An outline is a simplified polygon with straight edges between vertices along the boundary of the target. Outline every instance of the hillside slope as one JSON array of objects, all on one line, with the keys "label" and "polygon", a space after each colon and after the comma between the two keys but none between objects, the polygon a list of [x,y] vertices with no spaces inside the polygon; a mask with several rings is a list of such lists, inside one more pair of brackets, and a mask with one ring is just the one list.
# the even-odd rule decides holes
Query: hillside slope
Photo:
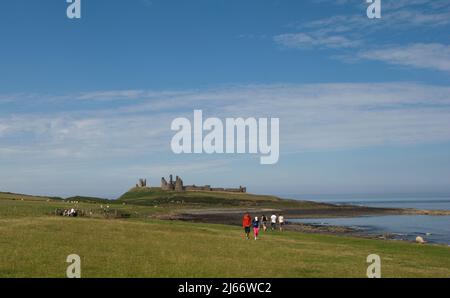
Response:
[{"label": "hillside slope", "polygon": [[74,202],[72,201],[78,202],[91,203],[95,203],[112,204],[116,202],[115,200],[111,200],[103,198],[94,197],[80,196],[74,196],[72,197],[71,197],[64,199],[64,201],[69,202]]},{"label": "hillside slope", "polygon": [[281,202],[282,200],[274,196],[262,195],[256,195],[245,193],[211,192],[207,191],[188,191],[184,192],[164,191],[157,187],[153,188],[133,188],[121,196],[118,201],[130,204],[141,205],[179,204],[215,206],[252,206],[257,205],[272,204]]},{"label": "hillside slope", "polygon": [[37,196],[31,195],[21,194],[6,192],[0,192],[0,201],[1,199],[10,200],[17,200],[36,201],[45,201],[49,200],[54,201],[59,201],[63,199],[59,197],[43,196]]}]

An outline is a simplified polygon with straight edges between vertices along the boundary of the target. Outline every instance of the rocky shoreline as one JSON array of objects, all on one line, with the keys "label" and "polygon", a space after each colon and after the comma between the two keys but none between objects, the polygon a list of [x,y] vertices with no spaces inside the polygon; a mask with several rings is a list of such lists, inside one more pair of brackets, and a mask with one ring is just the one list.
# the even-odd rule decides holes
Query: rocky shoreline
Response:
[{"label": "rocky shoreline", "polygon": [[279,214],[283,214],[287,220],[284,230],[306,233],[343,235],[386,240],[391,239],[395,239],[395,236],[388,233],[380,234],[372,234],[361,230],[343,226],[337,226],[302,223],[297,223],[289,221],[289,219],[314,218],[349,217],[395,215],[420,215],[441,216],[450,215],[450,211],[406,209],[359,207],[350,205],[341,206],[333,205],[326,205],[330,208],[325,207],[305,209],[288,209],[264,208],[234,209],[224,208],[183,210],[176,213],[156,216],[158,219],[187,221],[203,223],[222,224],[237,226],[241,225],[242,214],[248,211],[251,215],[258,216],[265,215],[269,217],[272,213]]}]

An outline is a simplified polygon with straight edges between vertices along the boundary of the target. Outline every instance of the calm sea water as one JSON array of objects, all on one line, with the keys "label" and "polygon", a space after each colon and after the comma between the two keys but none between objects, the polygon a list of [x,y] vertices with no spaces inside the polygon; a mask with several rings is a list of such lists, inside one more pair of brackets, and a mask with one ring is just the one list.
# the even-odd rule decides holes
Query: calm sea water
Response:
[{"label": "calm sea water", "polygon": [[[350,227],[359,230],[364,233],[377,235],[388,233],[393,235],[394,239],[405,240],[414,240],[417,236],[421,236],[431,243],[438,243],[450,245],[450,216],[398,215],[400,216],[368,216],[352,218],[330,218],[308,219],[290,219],[291,221],[305,223],[324,225],[333,225]],[[372,207],[399,208],[409,208],[433,210],[450,210],[450,196],[390,196],[332,195],[334,196],[326,195],[321,196],[313,195],[285,195],[282,197],[297,199],[301,199],[338,204],[347,204]]]}]

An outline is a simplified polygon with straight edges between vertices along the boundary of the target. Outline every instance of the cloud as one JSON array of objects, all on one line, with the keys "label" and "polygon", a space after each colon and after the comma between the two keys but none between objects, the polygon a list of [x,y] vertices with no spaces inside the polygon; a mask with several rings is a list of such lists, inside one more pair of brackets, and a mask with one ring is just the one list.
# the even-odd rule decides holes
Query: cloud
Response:
[{"label": "cloud", "polygon": [[433,1],[393,1],[391,2],[383,2],[382,9],[382,18],[379,20],[371,20],[367,18],[364,9],[358,8],[358,13],[352,14],[337,15],[301,23],[294,24],[293,27],[299,30],[309,30],[308,33],[335,34],[348,33],[348,38],[358,36],[359,37],[383,31],[388,28],[391,30],[398,31],[408,30],[414,27],[419,27],[422,29],[432,29],[450,24],[450,3],[439,5]]},{"label": "cloud", "polygon": [[444,71],[450,71],[450,46],[436,43],[430,44],[425,44],[420,43],[404,46],[397,46],[386,48],[366,51],[359,54],[360,58],[372,60],[381,61],[388,63],[419,68],[430,69]]},{"label": "cloud", "polygon": [[[340,51],[334,57],[340,58],[345,62],[351,61],[350,57],[356,57],[355,49],[363,50],[380,57],[379,61],[395,61],[395,57],[385,59],[384,56],[390,56],[387,52],[377,50],[374,46],[382,47],[384,40],[389,40],[389,36],[399,32],[404,33],[412,29],[421,31],[422,35],[413,35],[408,37],[417,45],[406,49],[418,60],[422,60],[419,56],[434,61],[432,67],[421,67],[422,63],[417,61],[413,63],[403,63],[404,58],[398,52],[394,54],[399,57],[396,63],[401,65],[443,70],[447,70],[446,62],[436,61],[442,58],[447,59],[447,50],[444,45],[440,45],[436,42],[427,41],[428,46],[419,40],[420,36],[434,36],[427,33],[432,33],[439,38],[436,30],[450,25],[450,1],[441,1],[419,0],[383,1],[382,8],[382,18],[378,20],[371,20],[367,18],[365,12],[366,4],[359,2],[355,5],[355,1],[331,1],[338,5],[350,5],[349,13],[321,18],[299,23],[295,23],[288,26],[295,32],[286,32],[274,35],[273,39],[276,44],[284,47],[298,49],[330,49]],[[314,2],[329,4],[330,0],[318,0]],[[396,49],[390,44],[388,51],[394,52]],[[401,51],[405,44],[397,47]],[[363,58],[367,55],[358,55]],[[355,14],[351,8],[355,8]],[[443,49],[443,53],[438,52]]]},{"label": "cloud", "polygon": [[410,29],[414,27],[420,27],[423,29],[433,29],[439,26],[444,26],[450,24],[450,9],[426,11],[412,8],[405,8],[392,10],[382,9],[382,18],[379,20],[372,20],[368,19],[365,13],[345,15],[337,15],[326,18],[322,18],[307,22],[294,24],[294,28],[301,30],[309,30],[308,33],[323,34],[340,34],[347,33],[351,37],[360,37],[365,35],[383,31],[388,28],[395,31],[402,31]]},{"label": "cloud", "polygon": [[387,21],[381,27],[396,26],[398,30],[400,28],[409,28],[413,26],[417,27],[422,26],[432,26],[430,27],[442,26],[450,24],[450,11],[438,12],[422,12],[417,10],[407,9],[402,10],[394,11],[385,13],[384,17]]},{"label": "cloud", "polygon": [[358,41],[354,41],[350,40],[343,36],[329,36],[321,34],[317,34],[293,33],[285,34],[278,35],[274,37],[274,41],[278,44],[288,48],[308,48],[312,47],[325,48],[350,48],[358,46],[361,43]]},{"label": "cloud", "polygon": [[[34,112],[28,105],[34,106],[33,101],[22,101],[18,96],[8,108],[8,113],[0,114],[0,156],[2,188],[22,192],[62,194],[67,195],[77,193],[92,195],[118,194],[134,183],[138,176],[148,177],[153,184],[160,176],[171,172],[182,175],[187,181],[207,181],[211,183],[234,185],[236,177],[227,173],[240,173],[253,165],[257,167],[259,163],[255,156],[219,155],[174,155],[170,149],[170,141],[174,133],[169,127],[175,117],[187,117],[192,119],[194,109],[203,109],[205,117],[257,117],[280,117],[281,161],[295,161],[305,152],[329,152],[365,148],[413,145],[446,142],[450,140],[450,87],[408,83],[338,83],[334,84],[300,84],[234,85],[195,90],[161,91],[143,90],[147,94],[153,94],[147,99],[139,92],[133,93],[123,102],[111,104],[104,96],[80,101],[70,94],[61,96],[33,95],[39,102],[42,111]],[[53,108],[77,103],[76,109],[61,111]],[[217,183],[213,177],[222,177]]]},{"label": "cloud", "polygon": [[197,160],[195,161],[191,161],[180,163],[169,162],[161,163],[157,163],[134,165],[127,167],[127,172],[131,173],[135,173],[134,176],[138,174],[144,175],[147,174],[153,177],[160,177],[162,173],[177,173],[181,176],[188,175],[191,173],[209,173],[213,172],[222,171],[224,167],[228,166],[230,162],[226,160],[207,160],[205,161]]},{"label": "cloud", "polygon": [[88,92],[82,93],[75,97],[76,99],[83,100],[108,100],[127,99],[140,97],[146,95],[144,91],[140,90],[113,90],[111,91],[104,91]]},{"label": "cloud", "polygon": [[407,7],[422,6],[420,7],[426,6],[432,9],[439,9],[447,7],[450,7],[450,3],[446,0],[397,0],[395,1],[383,1],[383,7],[389,9],[398,9]]},{"label": "cloud", "polygon": [[70,96],[71,99],[91,101],[106,101],[127,100],[131,100],[142,99],[147,100],[152,98],[164,96],[164,97],[179,96],[188,93],[193,92],[188,90],[178,91],[159,91],[137,90],[112,90],[108,91],[98,91],[84,92]]},{"label": "cloud", "polygon": [[[388,1],[382,0],[382,7],[388,9],[398,9],[407,7],[422,6],[427,6],[434,9],[437,9],[445,7],[450,7],[450,3],[446,0],[386,0]],[[357,7],[366,6],[366,1],[342,0],[314,0],[312,1],[320,4],[324,3],[328,5],[330,4],[339,5],[349,5]]]},{"label": "cloud", "polygon": [[[450,140],[450,87],[445,87],[410,83],[358,84],[343,84],[279,85],[249,85],[181,92],[175,97],[172,92],[161,91],[160,95],[147,100],[130,101],[113,108],[101,99],[99,103],[103,104],[103,110],[89,111],[89,104],[84,112],[81,105],[77,112],[21,113],[17,111],[9,115],[0,117],[0,161],[20,160],[24,161],[77,159],[82,160],[104,160],[136,157],[148,157],[157,154],[170,154],[170,140],[174,133],[170,129],[171,121],[177,117],[192,117],[193,109],[204,109],[204,117],[279,117],[281,122],[281,151],[286,152],[317,151],[401,144],[416,144]],[[136,98],[140,98],[141,94],[135,93]],[[51,100],[48,105],[55,104]]]}]

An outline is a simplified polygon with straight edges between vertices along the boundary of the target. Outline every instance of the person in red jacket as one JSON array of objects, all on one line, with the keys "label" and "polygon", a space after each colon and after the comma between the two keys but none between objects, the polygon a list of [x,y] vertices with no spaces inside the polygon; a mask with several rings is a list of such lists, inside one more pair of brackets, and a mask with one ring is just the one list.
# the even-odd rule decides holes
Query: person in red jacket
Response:
[{"label": "person in red jacket", "polygon": [[244,214],[243,221],[244,222],[242,222],[246,237],[247,241],[249,239],[249,235],[251,230],[252,220],[252,219],[249,213],[248,212]]}]

